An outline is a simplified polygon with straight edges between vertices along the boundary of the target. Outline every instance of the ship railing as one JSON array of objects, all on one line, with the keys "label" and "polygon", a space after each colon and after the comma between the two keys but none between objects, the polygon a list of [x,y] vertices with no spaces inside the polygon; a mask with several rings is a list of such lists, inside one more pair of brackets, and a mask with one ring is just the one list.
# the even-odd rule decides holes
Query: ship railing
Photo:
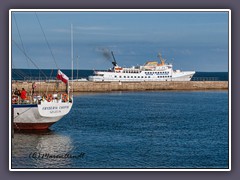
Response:
[{"label": "ship railing", "polygon": [[53,77],[49,78],[51,77],[46,78],[40,77],[28,77],[24,78],[24,81],[27,82],[41,81],[42,82],[49,82],[53,81],[53,82],[57,80],[56,77]]},{"label": "ship railing", "polygon": [[16,95],[12,95],[12,104],[37,104],[38,102],[39,101],[35,101],[32,96],[27,96],[27,98],[25,99],[21,99],[21,97]]},{"label": "ship railing", "polygon": [[[26,99],[21,99],[21,97],[17,95],[12,94],[12,104],[40,104],[42,100],[43,101],[47,101],[47,96],[43,93],[39,93],[41,94],[28,95]],[[59,93],[61,94],[55,93],[50,95],[52,95],[51,101],[50,99],[48,102],[61,102],[65,103],[68,102],[72,102],[72,97],[68,96],[65,98],[64,99],[64,95],[68,95],[64,93],[65,94]]]},{"label": "ship railing", "polygon": [[109,69],[105,70],[94,70],[94,74],[98,73],[99,72],[113,72],[113,70],[112,69]]}]

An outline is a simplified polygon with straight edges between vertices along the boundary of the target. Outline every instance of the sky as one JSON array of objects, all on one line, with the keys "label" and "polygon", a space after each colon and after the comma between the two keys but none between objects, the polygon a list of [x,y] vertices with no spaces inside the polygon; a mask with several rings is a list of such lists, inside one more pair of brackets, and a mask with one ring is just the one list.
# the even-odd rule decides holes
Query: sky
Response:
[{"label": "sky", "polygon": [[[104,57],[103,51],[113,51],[116,60],[119,66],[126,67],[141,65],[148,61],[159,60],[157,56],[160,52],[166,61],[173,64],[173,69],[188,70],[193,70],[203,72],[228,72],[228,12],[123,12],[38,12],[12,12],[11,20],[12,60],[12,67],[30,69],[38,67],[40,69],[71,69],[71,23],[73,27],[73,51],[74,69],[100,69],[104,70],[112,67],[111,62]],[[26,58],[23,52],[31,59]]]}]

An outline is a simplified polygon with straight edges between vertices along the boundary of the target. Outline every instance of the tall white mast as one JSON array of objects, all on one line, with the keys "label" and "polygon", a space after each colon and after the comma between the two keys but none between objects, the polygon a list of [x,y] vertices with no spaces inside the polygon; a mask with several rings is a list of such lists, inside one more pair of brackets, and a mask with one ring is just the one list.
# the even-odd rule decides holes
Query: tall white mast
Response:
[{"label": "tall white mast", "polygon": [[72,94],[73,92],[73,27],[71,23],[71,53],[72,67],[72,88],[71,86],[72,90]]}]

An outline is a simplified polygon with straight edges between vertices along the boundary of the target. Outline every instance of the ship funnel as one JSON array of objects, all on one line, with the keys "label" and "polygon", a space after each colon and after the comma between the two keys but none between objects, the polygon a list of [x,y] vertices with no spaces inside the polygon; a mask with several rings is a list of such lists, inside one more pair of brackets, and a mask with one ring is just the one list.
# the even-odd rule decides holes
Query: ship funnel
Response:
[{"label": "ship funnel", "polygon": [[111,51],[112,56],[113,58],[113,62],[112,63],[114,67],[117,66],[117,63],[114,56],[113,52]]}]

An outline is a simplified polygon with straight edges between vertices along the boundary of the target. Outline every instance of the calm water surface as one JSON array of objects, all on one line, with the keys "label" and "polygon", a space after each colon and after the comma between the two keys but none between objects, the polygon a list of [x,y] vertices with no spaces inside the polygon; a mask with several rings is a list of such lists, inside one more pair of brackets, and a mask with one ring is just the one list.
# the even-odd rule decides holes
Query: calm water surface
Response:
[{"label": "calm water surface", "polygon": [[157,91],[155,92],[119,92],[111,93],[79,94],[75,95],[74,104],[70,113],[58,122],[52,126],[50,132],[38,133],[15,133],[12,142],[12,168],[228,168],[228,91],[188,91],[184,92],[166,91]]}]

